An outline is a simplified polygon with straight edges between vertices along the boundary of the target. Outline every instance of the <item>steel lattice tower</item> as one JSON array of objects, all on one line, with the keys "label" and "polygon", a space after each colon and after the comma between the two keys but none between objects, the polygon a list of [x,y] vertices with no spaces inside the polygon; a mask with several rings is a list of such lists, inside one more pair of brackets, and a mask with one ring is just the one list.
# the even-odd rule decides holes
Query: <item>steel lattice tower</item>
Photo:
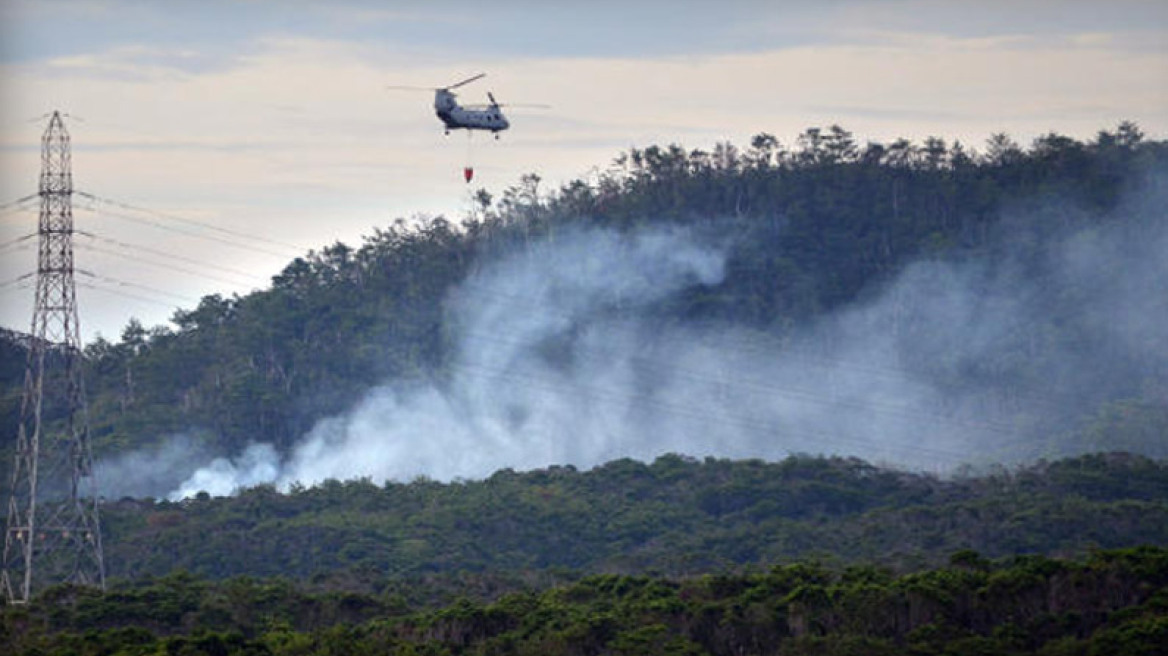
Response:
[{"label": "steel lattice tower", "polygon": [[35,300],[7,518],[0,582],[9,603],[25,603],[44,586],[67,582],[104,588],[105,578],[95,482],[92,471],[87,410],[81,372],[82,356],[75,292],[72,238],[73,234],[70,139],[59,112],[54,112],[42,139],[42,168],[40,178],[39,250]]}]

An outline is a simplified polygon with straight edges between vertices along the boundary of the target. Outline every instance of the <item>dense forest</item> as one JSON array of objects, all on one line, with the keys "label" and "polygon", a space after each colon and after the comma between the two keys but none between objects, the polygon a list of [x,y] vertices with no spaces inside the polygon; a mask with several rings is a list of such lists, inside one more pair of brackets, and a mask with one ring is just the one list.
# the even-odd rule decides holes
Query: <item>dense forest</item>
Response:
[{"label": "dense forest", "polygon": [[1117,454],[1085,456],[983,475],[948,478],[877,468],[856,459],[793,457],[775,463],[662,456],[649,465],[624,458],[587,471],[560,466],[521,473],[503,469],[485,480],[444,483],[421,479],[408,483],[333,480],[281,494],[270,485],[256,486],[229,498],[203,494],[177,502],[127,498],[102,508],[109,575],[133,579],[181,570],[205,577],[281,576],[377,587],[379,581],[470,573],[574,572],[691,574],[754,566],[812,556],[847,562],[876,563],[904,571],[943,564],[952,552],[971,548],[992,558],[1024,553],[1071,554],[1094,548],[1168,543],[1168,464],[1143,457]]},{"label": "dense forest", "polygon": [[[267,444],[284,456],[323,419],[346,413],[371,387],[422,382],[441,387],[459,374],[461,352],[473,348],[451,309],[451,295],[474,295],[476,277],[499,260],[585,229],[628,235],[653,227],[677,228],[719,244],[720,269],[715,280],[681,282],[667,295],[629,311],[618,298],[601,310],[651,316],[650,333],[714,324],[747,333],[774,352],[849,361],[846,376],[878,367],[911,373],[911,383],[928,385],[932,396],[909,409],[921,418],[956,411],[950,424],[913,426],[905,440],[915,445],[925,430],[941,440],[959,424],[996,424],[953,452],[989,454],[990,462],[1056,457],[1095,450],[1131,450],[1161,457],[1168,400],[1167,348],[1155,285],[1162,281],[1163,201],[1168,144],[1145,140],[1137,125],[1126,122],[1086,144],[1052,132],[1023,149],[1004,134],[994,135],[981,152],[941,139],[862,144],[841,127],[807,129],[790,148],[761,133],[744,149],[721,143],[710,152],[657,146],[627,151],[604,173],[548,191],[530,174],[496,198],[480,189],[476,209],[456,224],[443,217],[399,221],[375,230],[358,248],[336,243],[292,261],[267,289],[240,297],[206,296],[196,308],[176,312],[172,326],[146,327],[131,321],[117,342],[101,340],[86,347],[86,375],[94,449],[98,459],[157,446],[179,434],[202,454],[236,456],[250,444]],[[19,403],[22,347],[15,334],[5,334],[0,419],[12,427]],[[803,339],[810,326],[820,326],[883,293],[897,302],[860,328]],[[504,312],[519,316],[545,301],[493,287],[480,294]],[[1143,277],[1111,279],[1082,267],[1081,243],[1092,243],[1116,260],[1091,264],[1101,272],[1144,271]],[[574,325],[532,347],[550,361],[549,349],[573,349],[586,326]],[[905,285],[913,275],[927,283],[956,269],[972,299],[929,284]],[[871,364],[838,345],[850,343],[853,351],[895,350],[896,360]],[[998,321],[974,335],[956,335],[955,328],[987,315]],[[1131,326],[1122,336],[1099,332],[1120,313]],[[854,455],[893,462],[913,449],[890,453],[860,450]],[[750,408],[726,408],[739,425],[753,420]],[[787,432],[825,432],[813,417]],[[1071,266],[1051,265],[1054,248],[1064,248]],[[808,439],[787,452],[812,451],[823,439]],[[1126,294],[1144,305],[1115,308],[1115,298]],[[887,399],[844,399],[878,409]],[[161,495],[166,491],[131,489],[114,493]],[[856,338],[860,332],[889,341],[868,343]],[[484,338],[497,345],[510,335],[491,334]],[[858,414],[854,423],[874,431],[867,418]],[[4,447],[10,448],[13,430],[3,430]],[[1001,290],[1024,289],[1021,299]],[[954,333],[951,343],[931,336]]]},{"label": "dense forest", "polygon": [[1168,627],[1168,465],[1142,456],[1090,455],[984,475],[941,478],[873,467],[855,459],[795,457],[780,462],[696,460],[670,454],[649,464],[623,459],[583,473],[564,466],[522,473],[504,470],[483,481],[387,483],[333,481],[283,494],[266,485],[216,499],[204,493],[179,502],[125,499],[103,508],[109,591],[61,586],[45,589],[33,603],[0,611],[0,640],[12,654],[619,654],[1162,654]]},{"label": "dense forest", "polygon": [[[400,218],[355,246],[335,243],[290,262],[268,288],[242,297],[209,296],[158,328],[131,321],[117,341],[99,340],[85,347],[85,373],[93,444],[105,497],[100,512],[110,592],[51,587],[33,604],[0,612],[0,640],[16,654],[754,654],[1156,654],[1168,640],[1168,333],[1162,281],[1168,278],[1168,147],[1126,122],[1084,143],[1052,132],[1023,147],[1000,133],[979,151],[940,139],[861,144],[844,128],[808,129],[789,146],[761,133],[745,148],[721,143],[709,152],[674,145],[630,149],[603,172],[548,191],[534,174],[496,196],[480,189],[467,216]],[[0,481],[10,463],[26,347],[21,334],[0,332]]]},{"label": "dense forest", "polygon": [[1164,653],[1168,632],[1168,553],[1161,547],[1095,551],[1080,560],[1022,556],[994,561],[968,550],[955,553],[945,567],[901,575],[876,566],[829,567],[817,561],[801,561],[739,574],[717,574],[680,580],[644,575],[590,575],[553,589],[512,592],[490,602],[464,598],[438,608],[412,608],[394,590],[379,594],[315,591],[282,579],[261,581],[244,577],[215,583],[180,573],[138,581],[102,595],[92,590],[61,587],[48,591],[38,605],[6,609],[0,617],[0,637],[12,655],[71,654],[76,656],[178,654],[308,655],[313,654],[553,654],[802,655],[825,654],[1010,655],[1015,654],[1152,656]]}]

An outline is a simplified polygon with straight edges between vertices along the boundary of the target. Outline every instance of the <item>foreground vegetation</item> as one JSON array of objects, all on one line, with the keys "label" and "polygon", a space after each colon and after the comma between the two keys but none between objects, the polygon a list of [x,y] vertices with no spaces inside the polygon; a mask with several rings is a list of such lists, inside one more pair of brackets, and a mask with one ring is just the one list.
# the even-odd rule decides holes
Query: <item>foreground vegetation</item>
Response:
[{"label": "foreground vegetation", "polygon": [[753,572],[674,579],[657,576],[593,575],[550,589],[512,592],[490,602],[461,599],[439,608],[413,609],[395,592],[372,594],[313,592],[284,580],[236,579],[215,583],[180,574],[119,585],[105,596],[88,590],[55,587],[31,606],[3,609],[0,637],[13,656],[63,654],[78,656],[170,654],[246,655],[375,654],[683,654],[687,655],[788,654],[921,655],[939,654],[1162,655],[1168,642],[1168,549],[1146,548],[1096,551],[1081,560],[1023,556],[991,561],[972,551],[956,552],[945,567],[901,575],[871,564],[832,569],[814,561],[800,561]]},{"label": "foreground vegetation", "polygon": [[421,479],[408,484],[335,481],[285,494],[263,485],[232,497],[201,496],[181,502],[125,499],[105,506],[107,564],[112,575],[108,593],[62,585],[44,591],[31,604],[0,609],[0,642],[12,656],[479,654],[916,654],[1034,654],[1070,656],[1165,654],[1168,627],[1168,463],[1125,454],[1100,454],[946,479],[879,468],[854,459],[795,457],[776,463],[661,457],[649,465],[622,459],[584,473],[565,466],[523,473],[503,471],[486,480],[443,484]]}]

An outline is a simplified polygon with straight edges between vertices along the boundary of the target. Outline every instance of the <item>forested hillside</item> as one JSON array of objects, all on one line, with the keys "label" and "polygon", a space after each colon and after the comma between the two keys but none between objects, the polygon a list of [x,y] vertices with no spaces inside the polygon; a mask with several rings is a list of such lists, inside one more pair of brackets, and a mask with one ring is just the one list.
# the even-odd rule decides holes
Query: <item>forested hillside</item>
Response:
[{"label": "forested hillside", "polygon": [[[735,435],[712,436],[709,427],[680,426],[677,441],[629,452],[643,459],[705,442],[730,445],[712,455],[780,457],[786,452],[823,450],[894,462],[933,450],[928,461],[952,465],[978,453],[988,462],[1060,456],[1096,450],[1130,450],[1163,457],[1168,383],[1162,302],[1155,302],[1157,271],[1143,264],[1162,255],[1164,175],[1168,144],[1145,140],[1136,125],[1125,123],[1087,143],[1050,133],[1023,149],[1004,134],[993,137],[980,152],[940,139],[862,144],[843,128],[808,129],[789,147],[762,133],[745,148],[723,143],[710,152],[655,146],[623,152],[605,173],[546,191],[532,174],[496,198],[480,190],[478,209],[460,220],[425,218],[379,227],[359,245],[332,244],[290,263],[268,289],[240,297],[206,296],[198,307],[176,313],[171,327],[145,327],[131,321],[117,342],[100,341],[87,347],[87,385],[94,447],[99,460],[164,449],[180,438],[188,468],[150,485],[112,489],[111,494],[165,494],[213,456],[238,457],[250,444],[270,445],[277,458],[287,458],[324,419],[343,416],[372,388],[426,385],[448,399],[470,367],[498,376],[492,387],[513,387],[515,372],[466,361],[476,342],[498,347],[514,335],[470,333],[464,305],[468,296],[511,321],[548,302],[481,284],[501,260],[558,246],[581,232],[635,236],[670,229],[718,257],[705,280],[689,271],[657,298],[628,300],[620,289],[606,289],[593,316],[522,345],[553,370],[575,369],[565,385],[580,385],[582,364],[609,357],[609,351],[579,350],[603,313],[606,328],[635,315],[637,331],[677,341],[696,330],[733,332],[731,356],[720,351],[722,393],[705,364],[680,371],[704,384],[671,397],[677,376],[657,370],[692,353],[663,352],[637,375],[636,398],[652,397],[660,419],[679,424],[696,404],[718,408]],[[20,395],[19,345],[7,334],[1,417],[10,427]],[[623,454],[606,445],[574,462],[565,446],[541,464],[594,464]],[[751,348],[765,349],[776,366],[750,378]],[[801,358],[827,362],[813,375],[780,368]],[[500,422],[520,425],[533,406],[524,399]],[[497,462],[446,475],[487,475]],[[604,382],[574,395],[603,397]],[[800,393],[810,400],[814,413],[789,400]],[[293,478],[316,482],[327,476],[297,472]],[[756,415],[788,397],[780,413]],[[612,265],[597,261],[593,274]]]},{"label": "forested hillside", "polygon": [[[53,587],[29,606],[3,608],[0,641],[15,654],[743,654],[1157,654],[1168,639],[1168,469],[1168,310],[1162,293],[1168,276],[1168,148],[1126,122],[1086,143],[1050,133],[1025,148],[998,134],[980,152],[940,139],[862,145],[843,128],[809,129],[788,147],[761,133],[745,149],[723,143],[710,152],[656,146],[624,152],[606,172],[547,191],[532,174],[496,198],[481,190],[471,216],[404,219],[376,230],[357,247],[336,243],[291,262],[267,289],[240,297],[209,296],[162,328],[131,323],[117,341],[98,341],[85,350],[89,411],[102,489],[102,535],[111,592]],[[18,334],[0,333],[0,440],[11,449],[25,349]]]}]

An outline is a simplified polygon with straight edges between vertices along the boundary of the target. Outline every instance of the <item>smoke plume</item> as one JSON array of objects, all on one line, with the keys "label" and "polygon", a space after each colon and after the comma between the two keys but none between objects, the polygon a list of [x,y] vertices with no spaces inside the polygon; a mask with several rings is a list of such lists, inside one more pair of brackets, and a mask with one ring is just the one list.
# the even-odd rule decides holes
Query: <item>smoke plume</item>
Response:
[{"label": "smoke plume", "polygon": [[623,234],[598,228],[561,233],[485,264],[447,298],[447,326],[458,347],[449,369],[428,385],[392,381],[371,391],[345,414],[321,421],[283,458],[269,445],[253,445],[237,457],[216,459],[191,474],[170,495],[176,499],[203,490],[217,494],[260,483],[289,486],[365,476],[378,480],[482,478],[501,468],[529,469],[560,463],[586,468],[621,456],[647,460],[670,451],[695,456],[781,458],[792,453],[853,455],[884,464],[944,471],[963,463],[1015,462],[1103,448],[1120,448],[1168,456],[1163,440],[1091,444],[1076,440],[1102,404],[1119,399],[1164,395],[1168,369],[1168,305],[1163,289],[1168,276],[1168,201],[1159,190],[1124,206],[1107,221],[1085,221],[1070,207],[1016,213],[1002,220],[1002,237],[981,249],[979,259],[934,257],[911,264],[881,289],[806,326],[769,330],[722,323],[685,323],[661,309],[682,294],[721,284],[734,245],[679,228]]}]

